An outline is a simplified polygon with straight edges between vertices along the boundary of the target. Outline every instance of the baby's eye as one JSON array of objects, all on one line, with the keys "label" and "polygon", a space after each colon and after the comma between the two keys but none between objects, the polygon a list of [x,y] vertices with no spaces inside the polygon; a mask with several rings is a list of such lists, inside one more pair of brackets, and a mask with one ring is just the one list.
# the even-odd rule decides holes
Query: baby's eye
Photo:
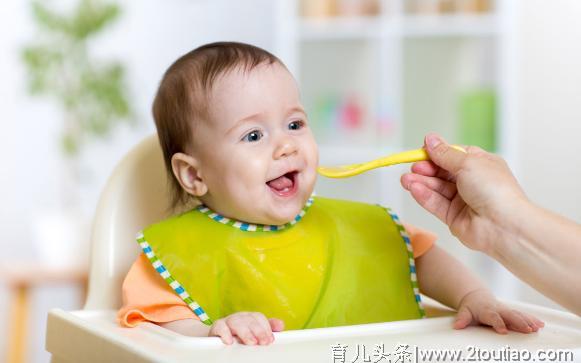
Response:
[{"label": "baby's eye", "polygon": [[255,130],[250,132],[243,137],[242,141],[253,142],[259,141],[262,137],[263,136],[262,132],[258,130]]},{"label": "baby's eye", "polygon": [[304,127],[304,121],[300,120],[296,120],[298,121],[292,121],[288,126],[289,130],[298,130]]}]

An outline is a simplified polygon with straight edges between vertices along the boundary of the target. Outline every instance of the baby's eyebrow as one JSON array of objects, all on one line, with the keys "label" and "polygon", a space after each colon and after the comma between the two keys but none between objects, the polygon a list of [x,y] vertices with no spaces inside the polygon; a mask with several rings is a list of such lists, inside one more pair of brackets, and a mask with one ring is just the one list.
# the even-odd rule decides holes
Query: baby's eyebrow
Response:
[{"label": "baby's eyebrow", "polygon": [[300,106],[293,106],[295,107],[291,107],[288,112],[288,115],[295,113],[301,113],[306,116],[306,113],[304,109]]},{"label": "baby's eyebrow", "polygon": [[226,134],[228,134],[241,125],[247,122],[252,121],[256,119],[259,119],[264,116],[262,112],[259,113],[253,114],[245,117],[235,122],[235,124],[226,131]]}]

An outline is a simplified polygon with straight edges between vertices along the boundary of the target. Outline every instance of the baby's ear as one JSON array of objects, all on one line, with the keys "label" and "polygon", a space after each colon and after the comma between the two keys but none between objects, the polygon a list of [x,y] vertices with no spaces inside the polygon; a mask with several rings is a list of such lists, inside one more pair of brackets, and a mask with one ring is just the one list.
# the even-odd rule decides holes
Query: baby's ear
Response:
[{"label": "baby's ear", "polygon": [[171,160],[172,170],[174,175],[184,190],[188,193],[197,197],[200,197],[206,194],[208,190],[207,186],[201,178],[198,161],[192,156],[182,153],[177,153],[172,156]]}]

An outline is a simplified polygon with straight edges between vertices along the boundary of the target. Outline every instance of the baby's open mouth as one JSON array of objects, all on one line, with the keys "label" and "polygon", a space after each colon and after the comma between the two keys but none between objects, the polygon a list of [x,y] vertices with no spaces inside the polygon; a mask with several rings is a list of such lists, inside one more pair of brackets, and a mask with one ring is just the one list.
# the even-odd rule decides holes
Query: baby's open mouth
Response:
[{"label": "baby's open mouth", "polygon": [[266,183],[270,188],[275,193],[280,196],[289,196],[294,194],[297,190],[298,178],[297,180],[298,172],[296,171],[291,171],[279,177],[269,181]]}]

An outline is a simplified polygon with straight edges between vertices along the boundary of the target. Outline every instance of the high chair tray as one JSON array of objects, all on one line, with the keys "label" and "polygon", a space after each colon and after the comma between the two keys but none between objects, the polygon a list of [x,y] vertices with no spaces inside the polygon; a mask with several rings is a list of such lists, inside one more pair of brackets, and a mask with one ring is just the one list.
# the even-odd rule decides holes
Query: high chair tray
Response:
[{"label": "high chair tray", "polygon": [[[440,361],[517,361],[518,354],[523,362],[528,354],[531,361],[569,361],[581,362],[581,318],[569,313],[517,302],[507,302],[513,307],[533,314],[545,322],[545,326],[540,332],[527,335],[511,332],[507,335],[499,335],[484,327],[470,327],[460,331],[452,329],[453,315],[417,320],[275,333],[275,343],[269,346],[223,345],[218,338],[202,338],[186,337],[152,324],[144,323],[135,328],[122,328],[116,323],[114,310],[84,310],[68,312],[57,309],[49,312],[46,347],[52,355],[52,363],[65,362],[278,362],[398,362],[413,362],[428,361],[429,354],[440,354]],[[432,355],[431,361],[436,361],[436,356]],[[454,359],[454,354],[462,354]],[[442,354],[449,354],[446,359]]]}]

